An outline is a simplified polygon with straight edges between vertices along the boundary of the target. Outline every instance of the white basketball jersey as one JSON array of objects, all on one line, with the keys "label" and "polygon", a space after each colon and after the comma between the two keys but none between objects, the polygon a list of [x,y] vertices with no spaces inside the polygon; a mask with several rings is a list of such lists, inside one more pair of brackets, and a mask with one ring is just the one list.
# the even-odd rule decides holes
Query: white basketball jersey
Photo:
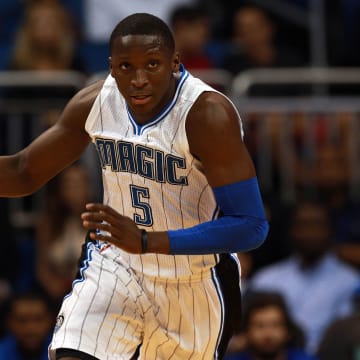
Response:
[{"label": "white basketball jersey", "polygon": [[[203,172],[202,165],[190,152],[185,127],[187,114],[201,93],[215,90],[190,74],[182,67],[175,94],[172,100],[159,114],[144,125],[136,123],[117,87],[115,80],[109,74],[90,112],[85,127],[97,149],[102,167],[104,194],[104,203],[112,207],[121,214],[132,218],[138,226],[149,231],[162,231],[186,228],[214,219],[218,216],[218,208],[211,189]],[[199,274],[218,263],[218,254],[202,255],[174,255],[151,254],[138,255],[130,254],[112,245],[104,251],[121,260],[135,271],[145,275],[172,278]]]}]

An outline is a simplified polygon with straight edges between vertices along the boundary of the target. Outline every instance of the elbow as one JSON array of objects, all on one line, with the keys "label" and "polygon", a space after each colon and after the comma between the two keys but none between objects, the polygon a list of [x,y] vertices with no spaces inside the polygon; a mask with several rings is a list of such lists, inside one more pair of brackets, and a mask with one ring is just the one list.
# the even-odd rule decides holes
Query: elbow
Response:
[{"label": "elbow", "polygon": [[261,246],[266,240],[269,230],[269,224],[267,220],[263,219],[262,219],[258,221],[254,229],[254,237],[253,248],[251,249],[255,249]]},{"label": "elbow", "polygon": [[20,197],[27,196],[32,194],[38,190],[40,186],[37,185],[32,175],[32,170],[29,165],[26,157],[22,152],[14,156],[14,174],[12,186],[14,190],[14,197]]},{"label": "elbow", "polygon": [[261,246],[266,240],[269,230],[269,222],[265,219],[255,218],[249,217],[246,221],[247,226],[244,226],[244,222],[241,227],[240,236],[237,237],[235,245],[235,252],[239,252],[250,251],[255,249]]}]

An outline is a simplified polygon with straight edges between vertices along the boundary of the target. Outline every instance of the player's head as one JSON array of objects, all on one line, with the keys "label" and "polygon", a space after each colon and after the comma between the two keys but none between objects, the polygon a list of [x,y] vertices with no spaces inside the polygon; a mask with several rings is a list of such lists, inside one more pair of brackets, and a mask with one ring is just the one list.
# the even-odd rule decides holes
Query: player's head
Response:
[{"label": "player's head", "polygon": [[179,56],[175,49],[174,39],[168,26],[160,19],[152,15],[144,13],[138,13],[129,16],[120,22],[113,31],[110,38],[110,64],[111,74],[116,81],[119,90],[124,97],[132,113],[138,121],[144,122],[156,116],[168,104],[175,92],[176,78],[174,74],[178,73],[180,66]]},{"label": "player's head", "polygon": [[157,17],[153,15],[146,13],[135,13],[125,18],[117,24],[112,33],[110,37],[109,45],[111,54],[113,49],[115,40],[119,37],[123,37],[129,35],[149,35],[156,36],[161,42],[162,46],[168,48],[170,52],[174,52],[175,48],[175,43],[173,35],[169,27],[164,21]]}]

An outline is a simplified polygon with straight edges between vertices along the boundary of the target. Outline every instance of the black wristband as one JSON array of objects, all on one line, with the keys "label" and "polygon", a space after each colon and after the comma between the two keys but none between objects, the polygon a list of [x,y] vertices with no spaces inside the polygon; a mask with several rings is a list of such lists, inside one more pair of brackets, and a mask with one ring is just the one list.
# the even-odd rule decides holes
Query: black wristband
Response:
[{"label": "black wristband", "polygon": [[141,249],[143,254],[147,252],[148,240],[148,234],[146,230],[142,229],[141,232]]}]

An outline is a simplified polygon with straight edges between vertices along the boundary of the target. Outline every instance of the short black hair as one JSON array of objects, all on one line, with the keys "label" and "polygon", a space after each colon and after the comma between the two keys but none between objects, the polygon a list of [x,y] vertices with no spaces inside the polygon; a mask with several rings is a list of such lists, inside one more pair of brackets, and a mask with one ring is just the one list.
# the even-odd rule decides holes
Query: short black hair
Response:
[{"label": "short black hair", "polygon": [[168,25],[161,19],[151,14],[145,13],[135,13],[126,17],[117,24],[111,34],[109,43],[110,53],[112,50],[113,44],[115,39],[120,36],[133,35],[155,35],[161,38],[163,41],[164,46],[168,48],[172,53],[175,48],[175,43],[173,34]]}]

